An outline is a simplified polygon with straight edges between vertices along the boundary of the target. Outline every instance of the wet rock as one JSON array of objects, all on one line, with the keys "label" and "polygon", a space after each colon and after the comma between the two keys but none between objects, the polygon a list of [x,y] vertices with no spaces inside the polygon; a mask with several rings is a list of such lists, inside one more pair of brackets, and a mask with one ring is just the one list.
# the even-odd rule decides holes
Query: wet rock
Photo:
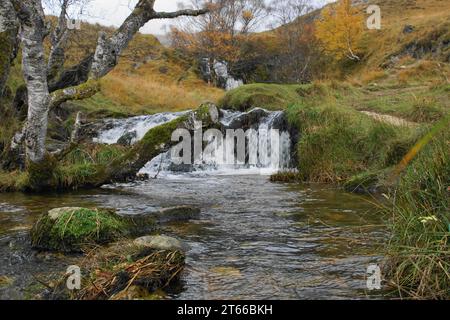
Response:
[{"label": "wet rock", "polygon": [[128,146],[132,145],[132,143],[137,137],[137,133],[136,131],[132,131],[125,134],[121,137],[119,139],[117,142],[117,144],[124,146]]},{"label": "wet rock", "polygon": [[146,181],[150,179],[148,178],[150,178],[148,174],[144,173],[139,173],[136,175],[136,179],[139,181]]},{"label": "wet rock", "polygon": [[144,247],[156,250],[167,250],[174,251],[178,250],[182,252],[188,250],[187,246],[180,241],[174,238],[162,235],[158,236],[146,236],[138,238],[134,240],[134,244],[141,247]]},{"label": "wet rock", "polygon": [[405,25],[403,29],[403,33],[406,34],[412,33],[415,29],[416,28],[412,25]]},{"label": "wet rock", "polygon": [[116,240],[126,234],[128,229],[128,223],[125,219],[110,211],[98,209],[90,209],[75,207],[68,207],[54,209],[43,215],[33,227],[31,231],[31,240],[33,248],[43,250],[69,252],[80,252],[85,245],[105,244]]},{"label": "wet rock", "polygon": [[228,120],[225,116],[222,122],[226,129],[243,129],[245,130],[259,125],[261,120],[269,115],[269,112],[260,108],[256,108],[248,112],[242,113],[238,116]]},{"label": "wet rock", "polygon": [[197,219],[199,216],[201,211],[197,208],[189,206],[176,206],[178,207],[165,208],[158,211],[155,215],[156,218],[160,223],[190,221],[188,220]]},{"label": "wet rock", "polygon": [[196,130],[196,123],[202,122],[202,128],[210,128],[219,123],[219,119],[220,113],[218,108],[215,104],[211,103],[204,103],[196,110],[189,115],[188,120],[184,125],[184,128],[191,131]]}]

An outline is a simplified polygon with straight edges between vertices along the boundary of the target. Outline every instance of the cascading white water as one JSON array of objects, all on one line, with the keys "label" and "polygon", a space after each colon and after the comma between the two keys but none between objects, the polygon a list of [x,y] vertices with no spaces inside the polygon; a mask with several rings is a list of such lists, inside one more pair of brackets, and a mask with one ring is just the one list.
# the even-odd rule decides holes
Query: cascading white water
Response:
[{"label": "cascading white water", "polygon": [[[289,169],[291,165],[291,147],[292,143],[290,134],[282,126],[283,112],[279,111],[272,112],[257,108],[247,112],[239,112],[223,110],[220,122],[225,138],[228,130],[240,130],[245,131],[245,161],[238,163],[236,155],[238,146],[228,145],[226,139],[217,141],[213,138],[205,144],[216,151],[211,154],[203,154],[200,160],[192,164],[174,164],[171,151],[161,154],[150,161],[140,170],[139,174],[147,174],[151,177],[156,176],[169,176],[182,173],[217,175],[256,174],[271,174],[283,169]],[[125,119],[105,120],[106,129],[100,132],[94,141],[98,143],[115,144],[125,135],[132,134],[131,144],[139,141],[150,129],[171,121],[185,114],[185,112],[178,113],[164,113],[153,115],[136,117]]]},{"label": "cascading white water", "polygon": [[[141,169],[140,174],[147,174],[151,177],[160,175],[165,176],[177,175],[188,172],[192,174],[225,175],[250,174],[272,174],[282,169],[289,169],[291,166],[291,148],[292,142],[289,132],[280,130],[278,122],[283,116],[283,112],[271,112],[261,109],[255,109],[247,113],[227,111],[223,109],[220,121],[224,132],[228,129],[241,129],[242,119],[247,118],[255,114],[262,114],[259,120],[250,127],[256,135],[252,140],[248,135],[245,142],[246,159],[245,163],[238,163],[236,156],[236,145],[227,148],[225,140],[219,141],[212,139],[208,141],[205,150],[211,147],[216,150],[212,155],[208,154],[203,154],[203,158],[198,162],[191,165],[177,165],[171,160],[172,152],[170,151],[158,156],[148,163]],[[271,131],[272,129],[278,130],[275,137]],[[234,159],[232,164],[226,159]]]},{"label": "cascading white water", "polygon": [[152,115],[140,116],[124,119],[111,119],[105,120],[105,125],[108,129],[99,132],[98,137],[93,139],[93,142],[105,144],[114,144],[118,142],[120,138],[128,134],[132,134],[131,145],[142,139],[149,130],[157,126],[170,122],[183,115],[187,112],[179,112],[177,113],[163,113]]}]

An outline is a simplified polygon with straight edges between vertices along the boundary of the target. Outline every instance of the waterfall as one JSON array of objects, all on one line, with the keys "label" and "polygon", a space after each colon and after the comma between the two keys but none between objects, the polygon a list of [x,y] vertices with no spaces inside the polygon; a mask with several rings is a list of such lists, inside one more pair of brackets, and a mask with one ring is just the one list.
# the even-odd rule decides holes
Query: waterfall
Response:
[{"label": "waterfall", "polygon": [[[204,151],[198,160],[191,163],[177,163],[173,158],[172,150],[161,154],[150,161],[140,170],[139,174],[145,174],[151,177],[158,176],[164,176],[179,175],[185,173],[201,175],[272,174],[280,170],[291,168],[291,151],[292,143],[290,134],[287,129],[286,121],[283,111],[268,111],[260,108],[256,108],[248,112],[221,110],[220,123],[220,130],[214,131],[223,134],[220,138],[213,136],[207,138],[208,131],[202,132]],[[107,120],[106,128],[101,130],[95,140],[97,143],[112,144],[117,143],[122,137],[132,134],[131,144],[139,141],[150,129],[176,119],[186,113],[163,113],[154,115],[137,117],[126,119]],[[234,134],[228,141],[227,134]],[[208,154],[207,150],[213,151]]]},{"label": "waterfall", "polygon": [[[172,151],[161,154],[148,163],[141,169],[140,174],[147,174],[151,177],[159,175],[165,176],[178,175],[182,173],[188,173],[200,175],[222,175],[255,174],[269,175],[284,169],[291,169],[291,149],[292,143],[290,134],[285,128],[284,113],[279,111],[271,112],[258,108],[247,113],[222,110],[220,121],[224,135],[224,141],[218,141],[214,139],[207,140],[205,150],[212,149],[216,150],[212,155],[204,153],[201,161],[191,164],[175,164],[172,160]],[[227,130],[238,130],[242,129],[246,132],[245,143],[245,160],[240,162],[237,158],[237,147],[234,143],[230,148],[226,143],[226,136]],[[253,138],[249,137],[248,132],[256,134]],[[227,162],[226,159],[234,159],[233,163]],[[272,129],[279,130],[271,133]]]},{"label": "waterfall", "polygon": [[236,79],[230,75],[228,71],[228,67],[227,63],[218,61],[217,60],[214,64],[214,70],[216,74],[221,80],[223,84],[225,90],[228,91],[235,89],[243,85],[244,84],[242,80],[238,79]]},{"label": "waterfall", "polygon": [[243,80],[239,79],[235,79],[229,72],[229,68],[227,63],[223,61],[219,61],[215,60],[211,65],[208,58],[203,58],[205,59],[201,59],[200,68],[203,74],[205,80],[210,81],[214,81],[212,73],[213,69],[216,76],[219,86],[228,91],[232,90],[244,85]]},{"label": "waterfall", "polygon": [[177,113],[163,113],[144,116],[140,116],[124,119],[106,119],[102,125],[105,129],[101,130],[93,141],[97,143],[108,144],[116,144],[123,137],[130,136],[130,143],[133,144],[142,139],[149,130],[157,126],[170,122],[187,113],[188,112],[179,112]]}]

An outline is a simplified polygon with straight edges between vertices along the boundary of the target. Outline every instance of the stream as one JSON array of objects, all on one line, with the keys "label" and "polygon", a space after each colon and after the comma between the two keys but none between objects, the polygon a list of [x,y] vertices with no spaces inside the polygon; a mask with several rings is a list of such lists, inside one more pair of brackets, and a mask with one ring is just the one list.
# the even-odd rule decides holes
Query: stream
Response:
[{"label": "stream", "polygon": [[[286,184],[272,183],[267,175],[257,174],[261,168],[218,168],[213,163],[187,172],[174,172],[165,170],[171,166],[165,165],[158,178],[126,184],[109,185],[100,189],[65,193],[29,194],[0,194],[0,277],[11,280],[9,285],[0,284],[0,299],[28,299],[31,288],[43,273],[63,272],[73,262],[72,257],[34,252],[29,246],[28,231],[41,214],[53,208],[74,206],[116,208],[120,214],[129,215],[152,212],[156,209],[181,205],[189,205],[201,208],[200,218],[189,222],[164,224],[160,233],[178,238],[189,246],[180,288],[169,291],[167,299],[379,299],[382,294],[369,292],[366,285],[367,267],[372,264],[381,264],[383,257],[379,254],[388,237],[381,215],[370,197],[346,193],[331,186],[311,184]],[[127,126],[140,126],[142,132],[149,129],[142,126],[142,120],[150,127],[149,117],[120,123],[99,136],[106,143],[113,143],[122,135],[127,133]],[[258,122],[271,127],[278,114],[274,115]],[[150,161],[142,172],[151,174],[155,169]],[[288,162],[290,154],[281,150],[282,160],[278,164]],[[228,114],[222,121],[230,124],[237,115]],[[280,147],[289,150],[289,143],[282,143]],[[161,163],[161,156],[152,162]],[[168,121],[174,117],[167,116]]]}]

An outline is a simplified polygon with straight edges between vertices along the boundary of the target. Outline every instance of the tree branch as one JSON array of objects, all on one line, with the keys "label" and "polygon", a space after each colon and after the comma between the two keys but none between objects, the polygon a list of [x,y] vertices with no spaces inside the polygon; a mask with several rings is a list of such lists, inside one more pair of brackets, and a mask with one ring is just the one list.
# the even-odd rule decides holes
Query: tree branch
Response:
[{"label": "tree branch", "polygon": [[176,18],[182,16],[199,16],[207,13],[211,10],[207,9],[194,10],[190,9],[184,9],[186,10],[181,10],[174,12],[156,12],[154,15],[154,19],[171,19]]},{"label": "tree branch", "polygon": [[123,23],[111,37],[107,37],[105,33],[100,33],[97,44],[95,54],[87,57],[77,66],[73,67],[72,70],[68,70],[61,73],[61,77],[50,85],[50,91],[66,88],[70,86],[77,86],[91,79],[99,79],[107,75],[117,64],[120,56],[134,36],[148,21],[155,19],[169,19],[184,16],[199,16],[210,11],[207,9],[195,10],[187,9],[169,13],[165,12],[155,12],[153,8],[155,0],[140,0],[134,9]]},{"label": "tree branch", "polygon": [[50,110],[56,108],[67,101],[82,100],[89,98],[93,96],[100,91],[100,85],[99,81],[90,79],[85,83],[77,86],[59,90],[51,94],[50,105]]},{"label": "tree branch", "polygon": [[50,38],[51,46],[48,62],[48,81],[50,82],[56,78],[60,73],[63,69],[65,60],[65,47],[68,40],[69,30],[67,26],[67,11],[69,3],[69,0],[63,0],[61,7],[60,17],[59,15],[58,23],[53,31]]}]

